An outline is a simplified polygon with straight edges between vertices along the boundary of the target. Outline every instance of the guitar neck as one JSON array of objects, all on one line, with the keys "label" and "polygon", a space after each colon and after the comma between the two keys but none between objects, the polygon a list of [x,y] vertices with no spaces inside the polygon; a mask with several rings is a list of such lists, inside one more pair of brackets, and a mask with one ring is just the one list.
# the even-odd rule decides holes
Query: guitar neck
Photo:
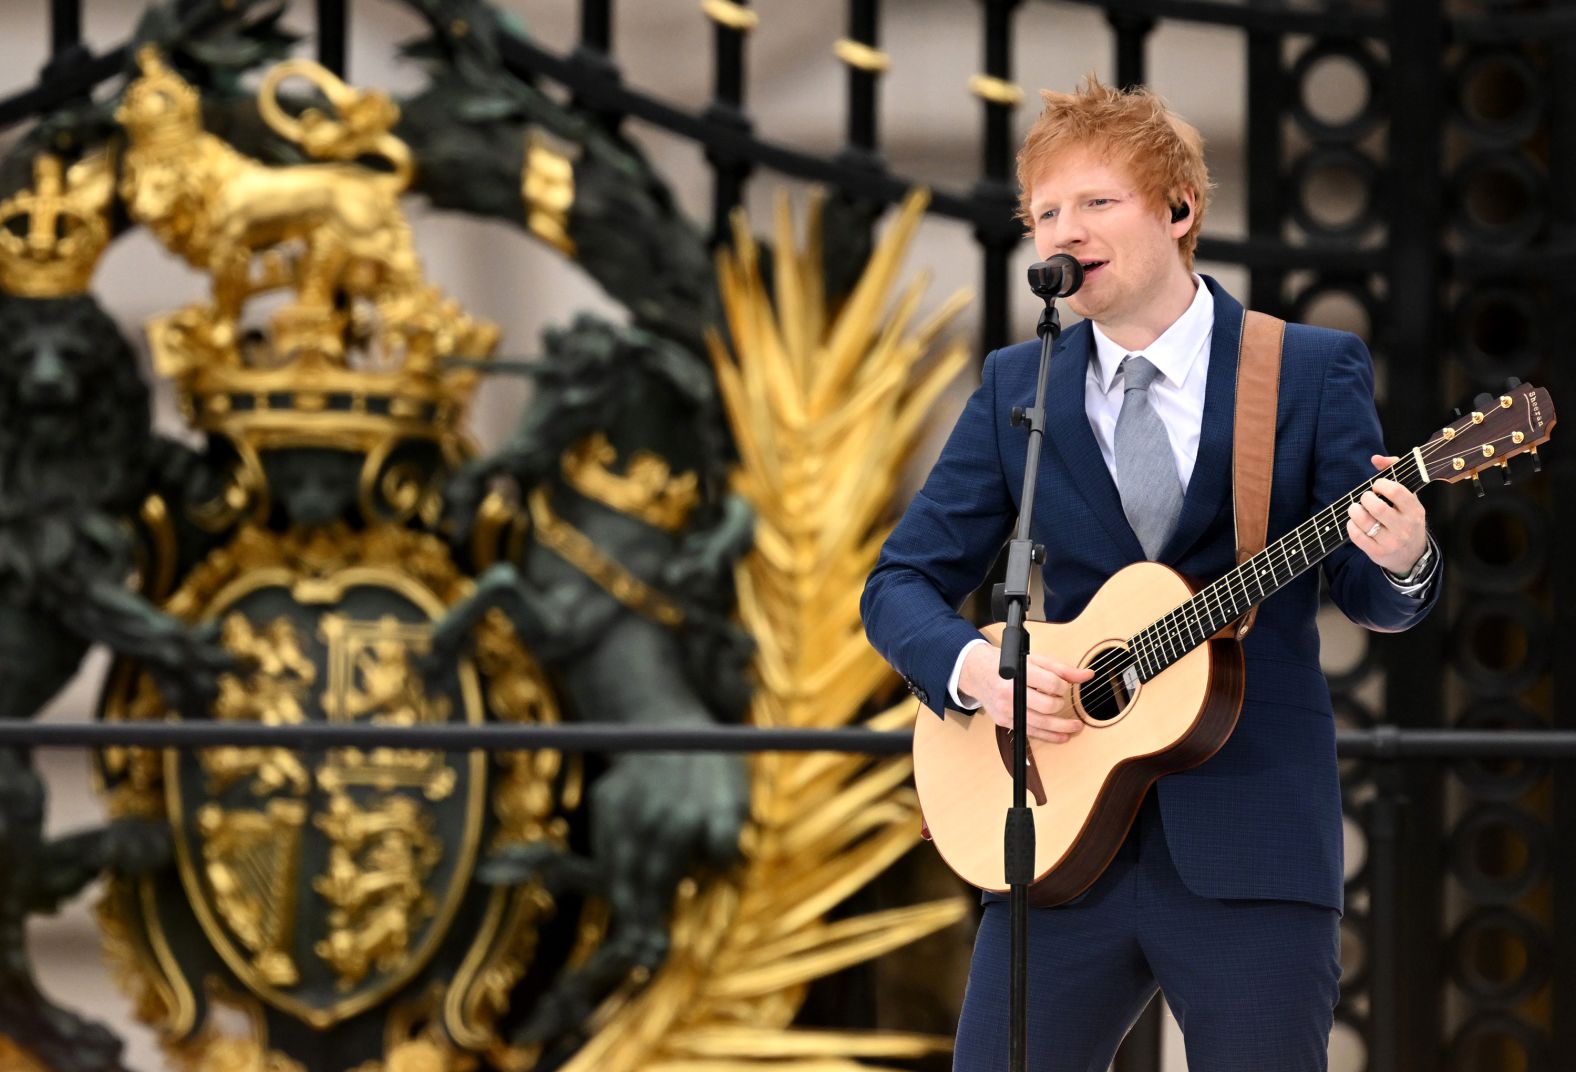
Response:
[{"label": "guitar neck", "polygon": [[1415,492],[1430,480],[1419,451],[1414,450],[1389,468],[1381,471],[1233,569],[1169,613],[1131,637],[1128,646],[1136,658],[1140,679],[1149,680],[1347,543],[1348,510],[1379,478],[1393,479]]}]

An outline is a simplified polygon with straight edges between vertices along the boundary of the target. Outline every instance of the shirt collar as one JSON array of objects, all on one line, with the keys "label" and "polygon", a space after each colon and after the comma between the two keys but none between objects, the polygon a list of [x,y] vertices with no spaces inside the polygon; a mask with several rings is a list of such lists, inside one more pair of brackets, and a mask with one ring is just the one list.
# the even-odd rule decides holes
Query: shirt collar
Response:
[{"label": "shirt collar", "polygon": [[[1205,350],[1213,328],[1214,302],[1209,288],[1198,275],[1194,273],[1195,295],[1187,310],[1149,346],[1140,351],[1169,383],[1176,387],[1182,387],[1199,363],[1199,357]],[[1132,351],[1125,350],[1106,336],[1098,324],[1092,324],[1099,370],[1101,391],[1109,393],[1120,364]]]}]

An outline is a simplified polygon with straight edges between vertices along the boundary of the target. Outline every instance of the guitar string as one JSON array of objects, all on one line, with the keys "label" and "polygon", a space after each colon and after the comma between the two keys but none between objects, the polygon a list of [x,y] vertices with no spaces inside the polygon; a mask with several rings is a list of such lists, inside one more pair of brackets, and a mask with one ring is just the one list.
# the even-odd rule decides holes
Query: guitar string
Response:
[{"label": "guitar string", "polygon": [[[1386,474],[1405,482],[1421,474],[1410,455],[1388,473],[1381,472],[1258,553],[1129,640],[1136,664],[1148,680],[1246,611],[1246,607],[1259,603],[1339,548],[1348,538],[1339,520],[1342,505],[1348,507]],[[1115,687],[1092,690],[1094,703],[1107,702]],[[1313,535],[1320,550],[1317,555],[1308,553],[1307,536]],[[1260,593],[1255,600],[1249,586],[1250,577]],[[1114,667],[1109,663],[1101,668],[1107,675]],[[1293,543],[1302,562],[1294,561]],[[1202,611],[1205,624],[1198,620]],[[1327,547],[1326,538],[1335,541]],[[1268,587],[1262,578],[1269,577]]]},{"label": "guitar string", "polygon": [[[1341,534],[1333,546],[1326,550],[1321,530],[1333,537],[1345,532],[1338,522],[1341,505],[1349,506],[1387,474],[1401,477],[1422,476],[1427,469],[1417,470],[1415,457],[1410,451],[1394,468],[1379,472],[1363,484],[1288,533],[1274,543],[1192,597],[1181,606],[1129,639],[1128,647],[1107,649],[1087,666],[1097,675],[1085,687],[1094,686],[1098,680],[1107,687],[1090,689],[1091,694],[1087,699],[1083,687],[1078,692],[1087,709],[1091,698],[1096,705],[1114,700],[1116,686],[1107,683],[1136,662],[1142,672],[1146,655],[1156,667],[1144,680],[1149,679],[1219,630],[1200,631],[1198,636],[1191,627],[1185,639],[1169,622],[1183,613],[1190,605],[1208,597],[1224,583],[1234,612],[1224,616],[1222,627],[1247,611],[1238,609],[1237,596],[1244,596],[1252,603],[1262,601],[1350,540]],[[1248,568],[1267,554],[1271,567],[1268,572],[1274,589],[1267,592],[1260,583],[1260,597],[1255,602],[1247,587]],[[1416,450],[1426,461],[1446,447],[1455,448],[1451,440],[1440,439],[1429,442]],[[1273,552],[1284,544],[1283,564],[1290,572],[1283,582],[1274,567]],[[1308,555],[1304,534],[1311,527],[1321,550],[1317,558]],[[1153,656],[1159,654],[1157,641],[1163,642],[1168,649],[1178,649],[1172,658],[1161,666]],[[1296,540],[1303,562],[1300,567],[1293,563],[1290,548],[1292,537]],[[1162,626],[1166,627],[1158,638],[1144,637]],[[1216,613],[1222,614],[1223,601],[1216,598]],[[1495,445],[1511,436],[1502,436],[1488,442]],[[1190,619],[1197,626],[1196,611]]]},{"label": "guitar string", "polygon": [[[1136,662],[1143,672],[1145,657],[1155,655],[1155,642],[1146,638],[1145,634],[1168,622],[1202,598],[1207,601],[1211,594],[1224,581],[1231,590],[1231,577],[1240,571],[1246,578],[1247,572],[1242,568],[1252,564],[1260,556],[1256,555],[1232,570],[1224,577],[1196,593],[1178,609],[1170,613],[1129,639],[1128,647],[1108,649],[1090,663],[1088,668],[1094,671],[1096,676],[1079,691],[1079,697],[1086,709],[1090,706],[1114,701],[1117,686],[1111,683],[1113,678],[1123,673]],[[1315,560],[1308,559],[1305,543],[1300,535],[1304,525],[1300,525],[1264,551],[1271,552],[1282,542],[1289,544],[1290,537],[1296,534],[1298,545],[1302,549],[1305,562],[1299,573],[1311,567]],[[1219,609],[1225,604],[1216,599],[1216,610],[1224,620],[1222,626],[1239,617],[1240,613],[1227,615]],[[1202,636],[1195,639],[1191,628],[1188,636],[1194,643],[1181,645],[1183,655],[1203,640]],[[1346,497],[1350,501],[1371,486],[1371,482],[1360,487]],[[1314,521],[1333,508],[1327,508],[1314,515]],[[1159,667],[1152,673],[1146,675],[1145,680],[1151,678],[1165,667]],[[1173,632],[1173,636],[1161,638],[1167,641],[1182,638]],[[1248,595],[1244,581],[1239,594]],[[1235,595],[1239,593],[1232,592],[1232,608],[1236,607]],[[1195,613],[1192,617],[1193,626],[1197,626],[1197,617]],[[1209,629],[1206,635],[1212,635],[1218,629]],[[1376,480],[1385,474],[1381,473],[1372,478]],[[1318,541],[1323,552],[1323,538]],[[1291,566],[1291,560],[1288,556],[1286,564]],[[1341,503],[1337,500],[1335,508]],[[1272,573],[1272,578],[1279,575]],[[1199,633],[1206,632],[1200,628]]]},{"label": "guitar string", "polygon": [[[1205,606],[1212,595],[1224,625],[1247,611],[1239,603],[1256,604],[1337,549],[1346,541],[1340,519],[1343,506],[1347,509],[1387,473],[1381,472],[1278,539],[1142,631],[1171,649],[1179,641],[1186,651],[1205,637],[1196,635],[1198,609]],[[1415,468],[1415,460],[1409,456],[1388,472],[1405,484],[1422,473]],[[1312,535],[1320,547],[1317,558],[1307,552],[1306,535]],[[1292,558],[1291,546],[1294,539],[1300,551],[1301,565]],[[1231,611],[1221,611],[1225,604],[1222,595],[1230,597]],[[1250,581],[1260,592],[1256,599],[1249,586]],[[1326,536],[1336,541],[1329,549],[1325,547]],[[1263,583],[1263,577],[1269,577],[1270,588]],[[1283,581],[1280,575],[1282,568],[1288,574]]]},{"label": "guitar string", "polygon": [[[1197,630],[1197,610],[1208,607],[1208,596],[1226,594],[1231,597],[1232,612],[1224,614],[1222,625],[1245,612],[1246,608],[1240,606],[1242,596],[1249,605],[1261,601],[1346,542],[1339,519],[1342,505],[1348,507],[1386,473],[1380,472],[1363,485],[1282,537],[1259,554],[1237,567],[1142,632],[1151,634],[1140,645],[1144,655],[1153,653],[1156,641],[1170,649],[1180,640],[1184,652],[1214,633]],[[1424,474],[1415,468],[1415,460],[1409,455],[1391,471],[1406,479]],[[1446,447],[1455,448],[1451,440],[1438,440],[1419,448],[1426,462]],[[1321,547],[1318,560],[1308,554],[1305,537],[1313,534]],[[1303,562],[1299,567],[1292,558],[1291,542],[1295,537]],[[1335,547],[1326,550],[1324,546],[1326,535],[1336,539]],[[1250,576],[1260,596],[1255,599],[1248,585]],[[1270,577],[1272,588],[1267,589],[1260,578]],[[1487,444],[1491,445],[1512,437],[1501,436]],[[1279,577],[1281,567],[1288,572],[1284,581]],[[1217,613],[1224,602],[1216,598]]]},{"label": "guitar string", "polygon": [[[1111,683],[1113,678],[1123,673],[1136,661],[1142,673],[1145,669],[1145,655],[1152,656],[1162,641],[1169,649],[1171,640],[1181,640],[1180,635],[1173,632],[1152,640],[1144,636],[1168,622],[1201,597],[1206,597],[1222,583],[1226,582],[1228,591],[1232,588],[1231,579],[1240,572],[1244,577],[1239,593],[1247,596],[1244,567],[1251,565],[1261,556],[1256,555],[1229,572],[1219,580],[1194,595],[1180,607],[1139,632],[1129,639],[1127,648],[1108,649],[1088,666],[1097,675],[1079,690],[1079,698],[1086,710],[1091,707],[1114,702],[1117,686]],[[1347,504],[1357,498],[1386,473],[1381,472],[1345,496]],[[1298,542],[1307,552],[1299,532],[1309,523],[1305,522],[1264,550],[1268,552],[1294,534],[1298,534]],[[1181,657],[1208,636],[1198,638],[1191,644],[1178,644],[1179,651],[1171,661]],[[1338,499],[1335,504],[1316,513],[1310,521],[1316,521],[1325,514],[1337,512],[1342,500]],[[1145,675],[1144,680],[1148,680],[1164,669],[1165,665],[1156,665],[1154,671]],[[1285,582],[1314,565],[1315,561],[1308,561]],[[1344,538],[1321,556],[1327,556],[1345,542]],[[1239,617],[1244,611],[1226,618],[1222,626]],[[1236,592],[1232,592],[1232,607],[1236,607]],[[1324,545],[1322,538],[1318,541],[1322,552]],[[1211,629],[1207,635],[1211,635],[1218,630]],[[1397,462],[1397,471],[1404,463]],[[1222,604],[1217,599],[1217,611]],[[1150,663],[1155,664],[1158,660],[1151,658]],[[1264,593],[1261,598],[1267,598],[1268,593]],[[1408,456],[1407,461],[1416,461]],[[1292,563],[1287,557],[1287,566]]]},{"label": "guitar string", "polygon": [[[1347,509],[1372,487],[1372,483],[1355,490],[1246,561],[1235,566],[1222,577],[1140,632],[1134,639],[1141,655],[1147,658],[1146,677],[1150,677],[1306,571],[1347,542],[1346,528],[1341,521],[1342,507]],[[1307,545],[1307,538],[1312,535],[1319,551],[1310,554]],[[1414,474],[1406,472],[1393,473],[1406,484]]]},{"label": "guitar string", "polygon": [[[1217,613],[1225,623],[1245,612],[1239,601],[1254,603],[1273,593],[1256,578],[1268,576],[1275,591],[1348,541],[1339,520],[1342,505],[1348,506],[1387,474],[1382,472],[1281,538],[1274,545],[1239,566],[1181,606],[1135,636],[1138,658],[1178,657],[1214,632],[1197,629],[1197,611],[1204,608],[1207,621],[1209,601],[1214,596]],[[1435,440],[1417,450],[1427,459],[1459,448],[1450,440]],[[1415,466],[1415,459],[1409,455],[1390,472],[1405,479],[1423,474]],[[1321,548],[1317,559],[1308,553],[1306,535],[1314,535]],[[1303,560],[1300,566],[1293,560],[1291,546],[1294,537]],[[1261,593],[1256,601],[1247,584],[1250,576]],[[1221,596],[1230,596],[1231,611],[1220,611],[1226,602]],[[1325,536],[1335,539],[1333,547],[1325,547]],[[1288,573],[1283,581],[1279,573],[1283,567]],[[1509,437],[1502,436],[1488,442],[1497,443]],[[1269,569],[1249,569],[1268,563]]]},{"label": "guitar string", "polygon": [[[1165,667],[1159,663],[1178,658],[1214,633],[1214,628],[1199,628],[1198,615],[1202,609],[1206,622],[1212,625],[1210,608],[1213,601],[1215,620],[1225,624],[1245,612],[1244,602],[1250,606],[1262,601],[1347,542],[1340,516],[1342,506],[1348,507],[1387,473],[1382,471],[1343,498],[1323,510],[1232,571],[1141,632],[1134,639],[1139,656],[1155,663],[1154,674]],[[1410,454],[1388,473],[1406,482],[1423,474]],[[1426,462],[1445,448],[1455,449],[1457,445],[1448,440],[1439,440],[1418,449]],[[1306,536],[1313,535],[1320,548],[1317,555],[1309,554]],[[1260,590],[1256,599],[1249,583]],[[1326,537],[1336,541],[1327,548]]]},{"label": "guitar string", "polygon": [[[1427,465],[1418,470],[1415,454],[1409,451],[1392,469],[1388,467],[1313,516],[1155,622],[1130,638],[1127,647],[1110,648],[1097,657],[1088,667],[1096,673],[1086,686],[1102,683],[1103,688],[1093,688],[1093,706],[1114,701],[1117,687],[1109,682],[1136,662],[1142,674],[1146,656],[1159,655],[1162,643],[1168,649],[1169,661],[1150,660],[1154,670],[1142,679],[1149,680],[1219,630],[1197,637],[1190,628],[1186,639],[1169,623],[1191,605],[1223,586],[1235,611],[1238,595],[1249,599],[1249,607],[1263,601],[1351,540],[1339,522],[1340,509],[1354,503],[1379,480],[1388,476],[1426,476]],[[1260,597],[1254,602],[1247,586],[1251,572],[1245,569],[1262,559],[1270,562],[1271,591],[1259,584]],[[1441,437],[1416,448],[1425,463],[1442,452],[1447,454],[1457,449],[1452,440]],[[1284,581],[1280,580],[1273,561],[1276,548],[1285,545],[1283,565],[1291,571]],[[1304,532],[1310,529],[1320,548],[1318,558],[1309,557]],[[1304,563],[1296,567],[1290,556],[1290,541],[1295,536]],[[1483,445],[1496,445],[1513,437],[1506,434],[1471,448],[1480,452]],[[1083,687],[1077,691],[1085,710],[1092,705]],[[1321,531],[1338,538],[1327,550]],[[1246,613],[1247,607],[1224,619],[1222,626]],[[1216,609],[1219,614],[1224,603],[1216,596]],[[1192,621],[1197,626],[1196,612]]]},{"label": "guitar string", "polygon": [[[1232,611],[1224,613],[1223,624],[1245,612],[1237,603],[1244,596],[1251,605],[1273,594],[1256,578],[1268,575],[1275,591],[1315,563],[1316,559],[1307,552],[1306,535],[1314,535],[1320,546],[1320,559],[1331,553],[1347,540],[1341,536],[1340,512],[1343,505],[1348,507],[1386,473],[1381,472],[1360,487],[1276,541],[1273,545],[1244,563],[1141,632],[1151,635],[1140,639],[1151,642],[1144,649],[1143,654],[1152,654],[1157,640],[1168,647],[1179,640],[1190,648],[1215,631],[1202,635],[1188,624],[1197,625],[1197,609],[1208,606],[1206,597],[1223,592],[1231,596]],[[1404,479],[1421,474],[1410,455],[1391,471]],[[1451,441],[1447,440],[1428,444],[1418,452],[1426,451],[1425,460]],[[1291,544],[1295,537],[1303,562],[1299,566],[1292,558]],[[1247,584],[1251,576],[1261,593],[1256,600]],[[1325,549],[1324,535],[1337,539],[1333,548]],[[1284,581],[1280,577],[1280,568],[1289,571]],[[1269,569],[1249,569],[1267,564]],[[1489,443],[1509,438],[1503,436]],[[1217,600],[1217,610],[1224,602]],[[1409,470],[1407,461],[1415,464]]]}]

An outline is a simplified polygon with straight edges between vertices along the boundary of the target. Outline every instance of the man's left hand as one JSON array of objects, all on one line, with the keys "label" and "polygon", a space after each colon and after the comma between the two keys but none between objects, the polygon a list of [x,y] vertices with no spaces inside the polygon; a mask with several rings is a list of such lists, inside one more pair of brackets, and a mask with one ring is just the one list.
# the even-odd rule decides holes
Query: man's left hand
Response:
[{"label": "man's left hand", "polygon": [[[1375,563],[1396,575],[1406,575],[1421,557],[1427,546],[1426,511],[1417,496],[1403,485],[1387,478],[1381,478],[1349,508],[1348,535],[1357,547]],[[1374,455],[1370,458],[1376,469],[1385,469],[1400,459],[1395,456]]]}]

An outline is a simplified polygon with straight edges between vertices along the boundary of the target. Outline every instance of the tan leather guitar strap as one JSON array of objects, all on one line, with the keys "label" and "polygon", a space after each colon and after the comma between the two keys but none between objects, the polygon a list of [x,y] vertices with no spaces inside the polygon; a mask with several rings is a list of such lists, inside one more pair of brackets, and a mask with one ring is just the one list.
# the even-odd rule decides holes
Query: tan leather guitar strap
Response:
[{"label": "tan leather guitar strap", "polygon": [[[1274,457],[1281,356],[1285,322],[1265,314],[1249,311],[1244,314],[1238,363],[1233,450],[1233,477],[1234,511],[1238,564],[1247,560],[1266,546]],[[1246,636],[1256,618],[1257,606],[1238,621],[1234,636],[1239,640]]]}]

